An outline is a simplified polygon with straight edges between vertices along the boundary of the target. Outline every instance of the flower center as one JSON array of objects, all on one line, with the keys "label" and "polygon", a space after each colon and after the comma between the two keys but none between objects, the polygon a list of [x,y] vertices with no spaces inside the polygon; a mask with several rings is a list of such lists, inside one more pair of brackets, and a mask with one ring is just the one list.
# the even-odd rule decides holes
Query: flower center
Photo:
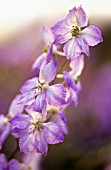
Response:
[{"label": "flower center", "polygon": [[73,38],[74,37],[81,35],[80,34],[80,29],[76,26],[72,26],[71,33]]}]

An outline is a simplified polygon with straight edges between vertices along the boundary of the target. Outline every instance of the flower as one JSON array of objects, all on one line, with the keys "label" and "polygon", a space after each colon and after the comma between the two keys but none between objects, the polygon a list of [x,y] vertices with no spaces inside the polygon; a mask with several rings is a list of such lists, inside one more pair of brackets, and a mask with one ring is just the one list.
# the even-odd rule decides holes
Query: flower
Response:
[{"label": "flower", "polygon": [[[88,23],[88,19],[86,15],[86,14],[81,6],[80,6],[77,8],[75,7],[69,11],[69,13],[64,20],[62,20],[56,23],[52,29],[53,32],[56,37],[56,41],[55,39],[56,44],[61,44],[65,43],[63,50],[68,60],[71,60],[77,58],[82,52],[86,54],[87,56],[91,55],[89,53],[89,46],[94,46],[103,41],[101,34],[101,32],[98,27],[91,25],[87,27],[86,27]],[[87,28],[84,28],[85,27]]]},{"label": "flower", "polygon": [[24,153],[30,152],[37,151],[35,152],[41,153],[45,155],[47,154],[48,146],[48,144],[55,144],[61,142],[63,142],[64,138],[62,130],[54,121],[46,122],[45,121],[43,113],[35,112],[31,110],[30,112],[29,110],[29,114],[19,114],[10,120],[10,122],[12,126],[12,132],[18,133],[20,150],[22,152],[26,152]]},{"label": "flower", "polygon": [[37,77],[31,79],[25,82],[23,86],[22,86],[20,90],[22,94],[21,93],[21,98],[19,103],[26,105],[32,105],[33,103],[33,107],[35,111],[42,112],[42,110],[47,104],[55,106],[59,106],[63,104],[65,104],[65,100],[66,92],[64,88],[61,84],[57,84],[49,86],[49,83],[54,80],[56,73],[57,68],[57,64],[54,63],[52,59],[48,64],[45,61],[42,65],[39,74],[39,78]]}]

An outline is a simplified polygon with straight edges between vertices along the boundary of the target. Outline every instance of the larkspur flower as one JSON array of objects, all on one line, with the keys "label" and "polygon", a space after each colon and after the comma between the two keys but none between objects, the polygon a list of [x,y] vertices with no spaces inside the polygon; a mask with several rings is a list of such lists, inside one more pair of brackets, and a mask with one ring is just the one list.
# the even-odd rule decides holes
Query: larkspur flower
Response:
[{"label": "larkspur flower", "polygon": [[10,124],[8,122],[7,116],[6,118],[5,116],[1,114],[0,117],[0,148],[1,150],[2,146],[10,132]]},{"label": "larkspur flower", "polygon": [[32,105],[33,103],[33,107],[35,111],[42,112],[42,110],[47,104],[55,106],[59,106],[65,104],[65,100],[66,92],[64,88],[61,84],[59,84],[51,85],[50,87],[49,83],[54,80],[56,73],[57,68],[57,64],[56,64],[51,60],[47,65],[46,61],[41,67],[39,74],[39,78],[36,77],[29,80],[25,82],[25,83],[21,88],[20,90],[22,94],[21,95],[20,103],[25,105]]},{"label": "larkspur flower", "polygon": [[27,153],[27,152],[31,152],[35,151],[39,153],[41,153],[45,155],[47,154],[48,146],[48,144],[54,144],[58,143],[63,142],[64,138],[62,129],[54,121],[46,122],[45,121],[43,113],[35,112],[31,110],[31,111],[28,112],[31,114],[19,114],[10,120],[10,122],[12,126],[12,132],[18,133],[19,141],[20,151]]},{"label": "larkspur flower", "polygon": [[[98,27],[92,25],[88,26],[87,27],[88,22],[88,18],[87,18],[86,14],[81,6],[80,6],[77,8],[75,7],[69,11],[69,13],[64,20],[62,20],[56,23],[52,29],[53,32],[56,37],[56,44],[65,44],[63,49],[66,56],[68,60],[71,60],[77,58],[82,52],[86,54],[87,56],[91,55],[89,53],[89,46],[94,46],[103,41],[101,34],[101,32]],[[84,28],[85,27],[87,28]]]}]

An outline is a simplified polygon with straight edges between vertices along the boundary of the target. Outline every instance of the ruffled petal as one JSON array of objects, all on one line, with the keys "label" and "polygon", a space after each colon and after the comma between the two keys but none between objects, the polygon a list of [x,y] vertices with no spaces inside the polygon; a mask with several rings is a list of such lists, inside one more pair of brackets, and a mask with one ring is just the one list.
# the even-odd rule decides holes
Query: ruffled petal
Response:
[{"label": "ruffled petal", "polygon": [[66,71],[63,72],[63,73],[66,84],[70,87],[75,91],[78,91],[78,89],[73,79],[70,74]]},{"label": "ruffled petal", "polygon": [[81,32],[81,37],[86,41],[89,46],[94,46],[103,41],[103,39],[101,33],[101,32],[98,27],[91,25],[89,26],[83,30]]},{"label": "ruffled petal", "polygon": [[54,106],[60,106],[64,104],[65,104],[66,91],[65,91],[64,87],[60,84],[55,84],[57,85],[53,85],[48,88],[47,87],[46,95],[46,99],[48,104]]},{"label": "ruffled petal", "polygon": [[83,27],[87,26],[88,22],[88,18],[87,18],[86,14],[83,9],[82,6],[79,6],[76,10],[75,14],[78,27]]},{"label": "ruffled petal", "polygon": [[47,83],[51,82],[55,77],[57,69],[57,63],[54,63],[52,59],[49,63],[44,62],[44,63],[41,67],[39,76],[39,80],[41,83],[45,83],[43,82]]},{"label": "ruffled petal", "polygon": [[28,92],[34,89],[38,86],[38,79],[39,78],[35,77],[34,78],[27,80],[20,89],[20,91],[21,93]]},{"label": "ruffled petal", "polygon": [[47,122],[49,123],[44,123],[44,132],[46,135],[46,139],[48,144],[54,144],[59,143],[64,141],[63,131],[62,130],[60,126],[59,126],[54,122]]}]

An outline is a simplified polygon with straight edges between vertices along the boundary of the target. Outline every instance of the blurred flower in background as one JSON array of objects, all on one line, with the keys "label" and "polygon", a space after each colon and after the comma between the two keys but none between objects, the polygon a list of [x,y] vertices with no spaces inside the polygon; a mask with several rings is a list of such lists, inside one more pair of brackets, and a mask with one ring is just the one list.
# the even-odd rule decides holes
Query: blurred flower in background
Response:
[{"label": "blurred flower in background", "polygon": [[[110,20],[111,16],[111,12],[110,8],[111,4],[110,0],[101,1],[97,0],[95,2],[91,0],[87,1],[83,0],[68,1],[60,0],[46,0],[48,1],[40,0],[0,0],[0,110],[1,114],[7,114],[12,100],[19,92],[21,85],[35,73],[30,71],[33,62],[41,53],[43,45],[41,38],[41,30],[42,26],[53,26],[54,23],[62,19],[64,15],[67,15],[68,11],[75,6],[77,7],[82,4],[82,6],[88,15],[90,24],[93,24],[99,27],[102,31],[104,42],[96,47],[91,48],[91,55],[89,58],[85,57],[85,69],[83,70],[83,74],[81,78],[82,84],[82,89],[79,95],[79,105],[75,109],[73,104],[67,109],[66,114],[68,121],[70,135],[66,138],[64,143],[49,148],[49,152],[47,157],[43,157],[41,161],[41,170],[87,170],[110,170],[111,162],[111,90],[111,78],[110,74],[111,70],[111,37],[111,25]],[[7,147],[11,146],[10,142]]]}]

